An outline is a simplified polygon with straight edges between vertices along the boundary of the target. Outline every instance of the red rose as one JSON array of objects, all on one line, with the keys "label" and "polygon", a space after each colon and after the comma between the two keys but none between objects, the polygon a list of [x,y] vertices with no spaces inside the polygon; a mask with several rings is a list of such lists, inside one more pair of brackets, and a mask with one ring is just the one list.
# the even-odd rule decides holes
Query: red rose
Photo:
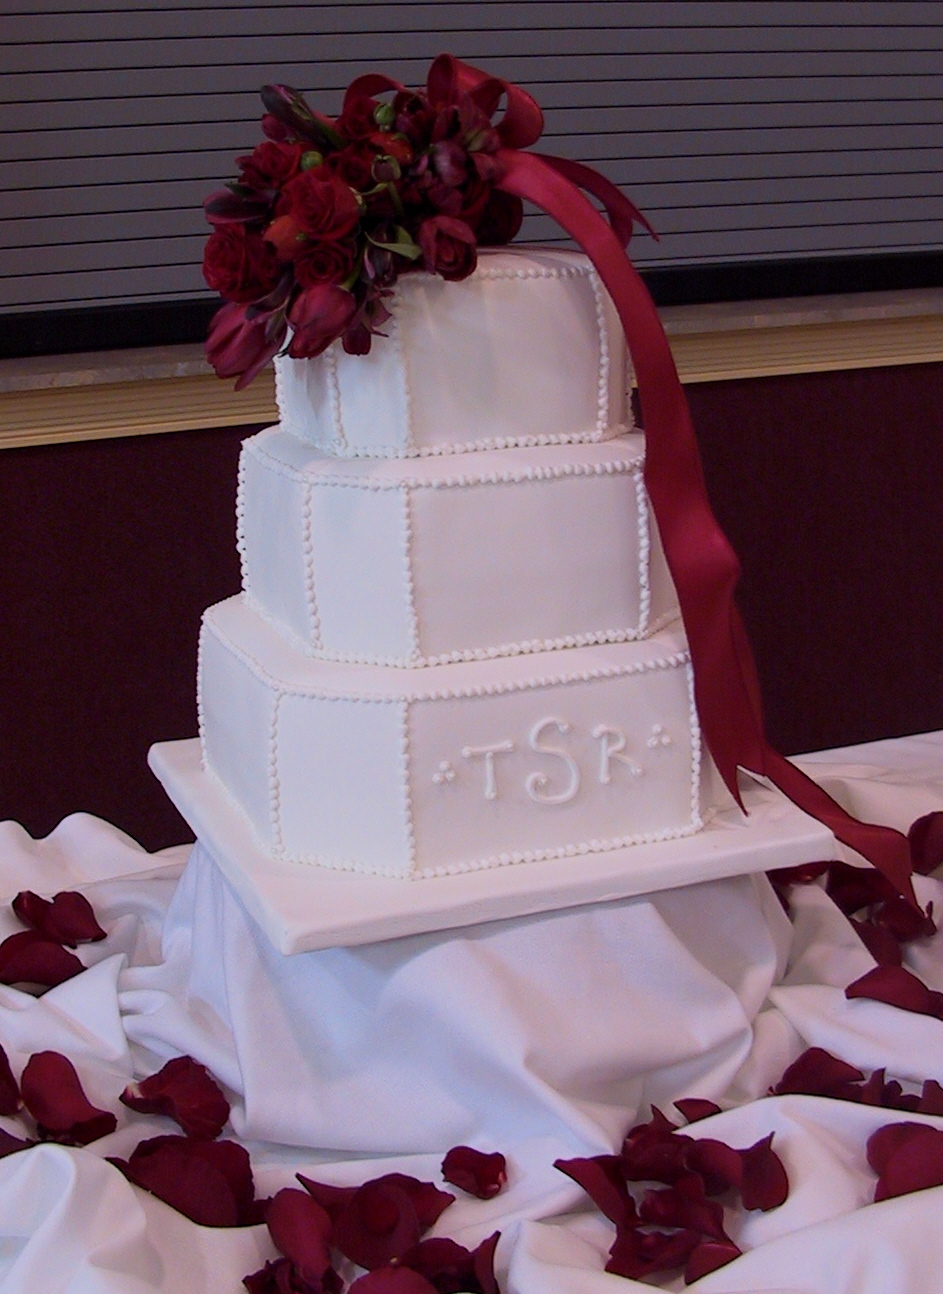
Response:
[{"label": "red rose", "polygon": [[367,143],[356,141],[325,159],[325,168],[344,182],[349,188],[361,191],[371,188],[374,184],[373,169],[376,153]]},{"label": "red rose", "polygon": [[454,217],[439,215],[426,219],[420,226],[418,240],[426,270],[438,274],[448,281],[459,281],[469,276],[475,269],[477,262],[476,240],[473,231],[462,221]]},{"label": "red rose", "polygon": [[290,214],[305,234],[327,241],[343,239],[352,233],[360,220],[360,206],[349,186],[337,176],[319,168],[299,174],[285,185],[279,215]]},{"label": "red rose", "polygon": [[378,106],[377,100],[365,97],[358,97],[345,107],[336,122],[337,129],[349,140],[363,140],[368,139],[378,130],[375,111]]},{"label": "red rose", "polygon": [[476,236],[480,246],[502,246],[512,241],[520,230],[523,218],[523,204],[519,198],[502,190],[492,188],[476,227]]},{"label": "red rose", "polygon": [[302,243],[294,262],[295,276],[298,283],[305,288],[321,283],[339,283],[348,278],[354,266],[357,250],[355,241],[351,238],[340,241],[325,241],[319,240]]},{"label": "red rose", "polygon": [[241,168],[240,182],[250,188],[263,190],[279,188],[300,172],[303,149],[301,144],[266,140],[257,145],[252,154],[237,159],[237,163]]},{"label": "red rose", "polygon": [[274,253],[259,234],[249,231],[243,224],[228,224],[216,228],[207,241],[203,261],[203,274],[208,286],[230,301],[251,302],[265,296],[274,288],[279,276],[279,268]]}]

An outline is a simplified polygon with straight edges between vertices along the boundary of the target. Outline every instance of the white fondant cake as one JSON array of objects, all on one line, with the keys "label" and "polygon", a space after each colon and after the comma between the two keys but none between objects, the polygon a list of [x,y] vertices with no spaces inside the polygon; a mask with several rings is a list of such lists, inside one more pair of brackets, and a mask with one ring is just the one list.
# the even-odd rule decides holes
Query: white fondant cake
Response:
[{"label": "white fondant cake", "polygon": [[507,248],[482,254],[476,274],[456,284],[429,274],[406,275],[397,282],[394,316],[367,356],[350,356],[337,344],[316,359],[297,361],[282,355],[275,360],[277,393],[282,429],[330,453],[358,457],[405,457],[522,445],[599,441],[623,432],[632,424],[627,394],[631,386],[624,336],[618,316],[590,261],[583,255],[548,249],[538,251]]},{"label": "white fondant cake", "polygon": [[478,272],[459,284],[414,274],[398,285],[389,337],[375,339],[369,357],[347,357],[338,343],[314,361],[278,360],[281,424],[245,442],[240,472],[238,531],[245,591],[205,615],[198,672],[203,765],[249,822],[260,845],[277,859],[400,877],[425,877],[594,852],[691,834],[702,826],[712,798],[712,772],[703,759],[685,638],[642,480],[643,438],[626,430],[625,348],[617,318],[587,259],[573,253],[518,249],[482,255]]}]

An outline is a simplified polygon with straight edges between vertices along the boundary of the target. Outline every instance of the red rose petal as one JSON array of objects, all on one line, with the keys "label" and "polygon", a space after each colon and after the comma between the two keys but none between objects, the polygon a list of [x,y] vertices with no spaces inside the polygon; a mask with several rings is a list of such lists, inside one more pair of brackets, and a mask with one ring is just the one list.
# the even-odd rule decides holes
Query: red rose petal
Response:
[{"label": "red rose petal", "polygon": [[248,1154],[243,1147],[228,1141],[209,1142],[176,1135],[153,1138],[140,1143],[126,1162],[112,1160],[133,1183],[153,1194],[198,1224],[215,1227],[251,1225],[261,1220],[255,1207],[253,1178]]},{"label": "red rose petal", "polygon": [[685,1156],[686,1167],[702,1178],[706,1195],[716,1195],[732,1187],[740,1188],[743,1172],[742,1153],[717,1139],[695,1139],[687,1149]]},{"label": "red rose petal", "polygon": [[344,1187],[318,1182],[299,1173],[295,1176],[304,1188],[325,1210],[333,1222],[337,1220],[356,1192],[357,1187]]},{"label": "red rose petal", "polygon": [[336,1221],[334,1239],[335,1246],[354,1263],[369,1270],[386,1265],[418,1242],[423,1230],[410,1196],[399,1186],[378,1178],[359,1187]]},{"label": "red rose petal", "polygon": [[249,1294],[342,1294],[344,1283],[332,1267],[322,1280],[314,1284],[304,1280],[288,1258],[283,1257],[273,1261],[266,1262],[262,1269],[243,1278],[243,1283]]},{"label": "red rose petal", "polygon": [[96,1108],[88,1101],[74,1067],[67,1058],[52,1050],[32,1055],[23,1071],[21,1078],[21,1090],[24,1103],[36,1121],[41,1138],[71,1145],[85,1145],[115,1130],[118,1123],[114,1114]]},{"label": "red rose petal", "polygon": [[936,1115],[943,1115],[943,1087],[933,1079],[925,1080],[916,1108],[921,1113]]},{"label": "red rose petal", "polygon": [[848,999],[864,998],[895,1006],[901,1009],[938,1018],[943,1017],[943,995],[930,989],[914,975],[903,967],[889,966],[878,966],[861,977],[846,988],[845,994]]},{"label": "red rose petal", "polygon": [[494,1272],[494,1254],[500,1233],[493,1233],[472,1252],[448,1237],[424,1239],[402,1255],[397,1265],[415,1271],[425,1278],[436,1290],[467,1291],[471,1294],[500,1294]]},{"label": "red rose petal", "polygon": [[78,943],[100,941],[106,937],[106,933],[98,923],[91,905],[85,896],[75,891],[59,892],[50,902],[31,891],[21,891],[13,900],[12,907],[17,916],[26,924],[32,927],[46,938],[69,947],[75,947]]},{"label": "red rose petal", "polygon": [[[921,1125],[889,1125],[873,1134],[868,1143],[868,1158],[873,1167],[878,1168],[879,1176],[874,1198],[878,1201],[934,1186],[943,1185],[943,1130]],[[901,1129],[892,1133],[890,1128]]]},{"label": "red rose petal", "polygon": [[166,1115],[174,1119],[187,1135],[212,1140],[219,1136],[230,1114],[230,1105],[217,1084],[205,1067],[187,1056],[169,1060],[159,1072],[125,1089],[120,1098],[123,1104],[138,1112]]},{"label": "red rose petal", "polygon": [[[639,1206],[639,1216],[643,1223],[658,1226],[670,1226],[692,1231],[721,1240],[728,1240],[723,1225],[723,1208],[716,1201],[705,1199],[700,1179],[690,1175],[684,1181],[680,1189],[678,1184],[659,1190],[646,1191]],[[690,1189],[692,1180],[698,1182],[700,1198]]]},{"label": "red rose petal", "polygon": [[554,1166],[573,1180],[586,1192],[604,1215],[618,1227],[627,1227],[637,1223],[637,1215],[633,1199],[629,1193],[619,1155],[600,1155],[593,1157],[554,1161]]},{"label": "red rose petal", "polygon": [[694,1140],[681,1132],[656,1108],[649,1123],[638,1125],[632,1129],[624,1140],[621,1154],[622,1170],[626,1178],[631,1181],[652,1180],[670,1184],[685,1171],[684,1157],[686,1148]]},{"label": "red rose petal", "polygon": [[29,1148],[38,1143],[31,1140],[18,1138],[4,1130],[0,1129],[0,1158],[16,1152],[20,1150]]},{"label": "red rose petal", "polygon": [[436,1287],[417,1272],[398,1264],[394,1266],[385,1265],[367,1272],[352,1283],[347,1294],[437,1294]]},{"label": "red rose petal", "polygon": [[851,924],[856,933],[879,966],[900,966],[902,959],[902,952],[899,940],[885,925],[872,921],[859,921],[849,918]]},{"label": "red rose petal", "polygon": [[53,987],[77,975],[85,969],[82,962],[58,943],[48,939],[35,930],[27,930],[8,936],[0,945],[0,983],[8,984],[29,983]]},{"label": "red rose petal", "polygon": [[5,1050],[0,1045],[0,1115],[11,1116],[17,1113],[22,1103],[18,1086],[14,1076]]},{"label": "red rose petal", "polygon": [[650,1275],[682,1266],[701,1239],[697,1231],[659,1232],[644,1232],[634,1228],[622,1228],[617,1231],[616,1238],[610,1250],[605,1271],[631,1279],[640,1280]]},{"label": "red rose petal", "polygon": [[782,1204],[788,1196],[788,1179],[783,1165],[777,1154],[772,1149],[773,1133],[750,1147],[739,1152],[743,1166],[741,1197],[745,1208],[766,1211]]},{"label": "red rose petal", "polygon": [[714,1102],[700,1098],[683,1098],[673,1103],[675,1107],[688,1123],[692,1123],[721,1112],[721,1107]]},{"label": "red rose petal", "polygon": [[505,1156],[499,1152],[487,1153],[465,1146],[456,1146],[447,1152],[441,1167],[444,1180],[479,1199],[490,1199],[498,1194],[507,1181],[506,1163]]},{"label": "red rose petal", "polygon": [[860,1082],[864,1076],[860,1070],[818,1047],[811,1047],[804,1052],[787,1068],[779,1082],[771,1091],[775,1095],[801,1094],[831,1096],[842,1094],[849,1084]]},{"label": "red rose petal", "polygon": [[943,864],[943,811],[935,811],[918,818],[910,827],[908,834],[914,870],[920,874],[927,875]]},{"label": "red rose petal", "polygon": [[265,1220],[274,1243],[280,1252],[289,1258],[304,1279],[311,1282],[320,1282],[331,1267],[330,1239],[333,1228],[327,1212],[305,1191],[290,1188],[278,1191],[265,1208]]},{"label": "red rose petal", "polygon": [[732,1261],[741,1254],[740,1249],[729,1239],[724,1241],[712,1240],[703,1240],[692,1250],[685,1266],[684,1279],[687,1285]]}]

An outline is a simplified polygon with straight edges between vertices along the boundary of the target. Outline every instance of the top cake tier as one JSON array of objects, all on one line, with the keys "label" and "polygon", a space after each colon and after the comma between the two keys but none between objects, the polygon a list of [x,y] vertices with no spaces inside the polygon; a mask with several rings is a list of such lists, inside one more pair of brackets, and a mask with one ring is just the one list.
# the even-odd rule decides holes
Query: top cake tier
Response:
[{"label": "top cake tier", "polygon": [[410,457],[519,446],[603,441],[631,427],[629,396],[631,378],[623,333],[616,311],[591,262],[583,254],[547,248],[516,248],[481,252],[476,272],[456,284],[422,272],[401,277],[389,305],[393,316],[367,356],[349,356],[338,341],[313,360],[276,359],[277,394],[282,430],[337,457]]}]

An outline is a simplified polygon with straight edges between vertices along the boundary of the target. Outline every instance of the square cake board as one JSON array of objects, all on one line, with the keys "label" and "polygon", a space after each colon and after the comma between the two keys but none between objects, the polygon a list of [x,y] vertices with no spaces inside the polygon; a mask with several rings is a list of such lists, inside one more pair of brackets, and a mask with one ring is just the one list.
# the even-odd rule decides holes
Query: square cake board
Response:
[{"label": "square cake board", "polygon": [[202,766],[199,738],[155,745],[149,753],[149,765],[243,904],[277,950],[286,955],[335,946],[348,946],[637,896],[696,883],[839,857],[839,847],[831,832],[771,788],[745,777],[742,790],[747,816],[734,807],[715,816],[698,834],[613,850],[417,880],[368,875],[276,860],[262,850],[245,819]]}]

